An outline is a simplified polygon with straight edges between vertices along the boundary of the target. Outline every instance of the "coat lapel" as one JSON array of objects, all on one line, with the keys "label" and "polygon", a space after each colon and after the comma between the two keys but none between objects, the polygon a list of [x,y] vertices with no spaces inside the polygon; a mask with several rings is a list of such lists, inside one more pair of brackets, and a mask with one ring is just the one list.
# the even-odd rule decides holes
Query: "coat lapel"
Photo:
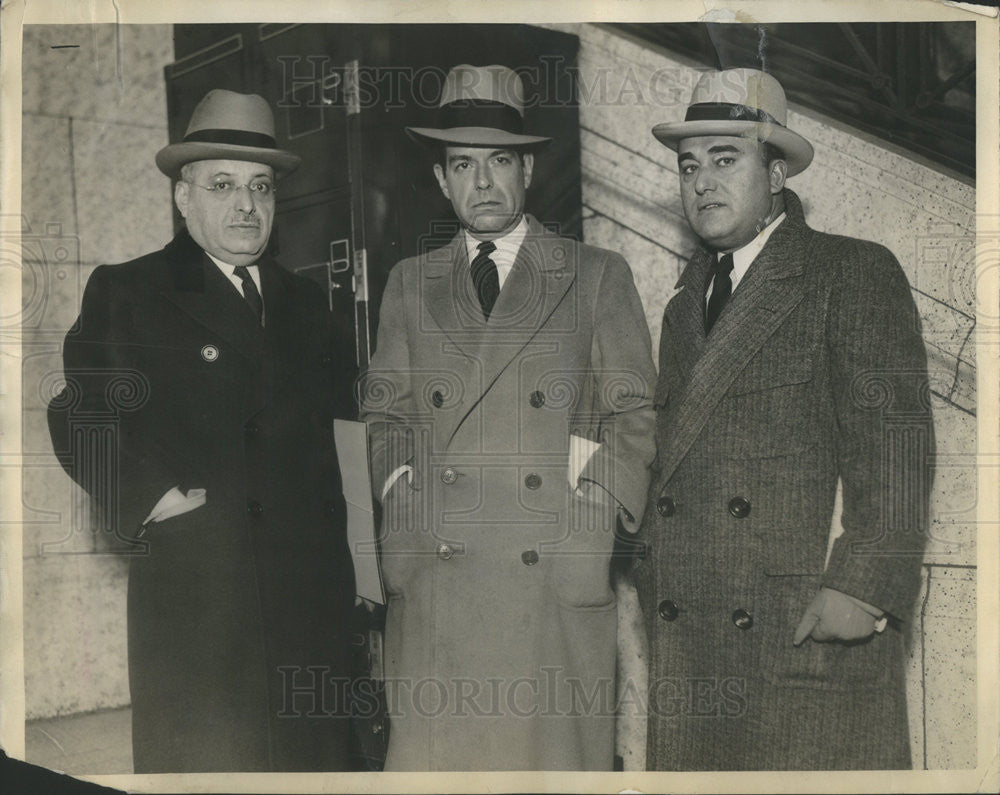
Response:
[{"label": "coat lapel", "polygon": [[308,331],[301,325],[302,313],[294,306],[287,275],[278,264],[266,258],[259,263],[265,312],[265,323],[264,334],[272,354],[265,359],[270,383],[276,388],[285,381],[302,358],[304,350],[320,340],[309,340]]},{"label": "coat lapel", "polygon": [[[668,402],[668,393],[677,391],[689,378],[694,366],[705,350],[706,340],[704,328],[704,285],[714,260],[713,254],[701,248],[695,254],[683,272],[677,284],[678,291],[668,303],[664,313],[662,345],[670,345],[672,340],[685,340],[683,345],[672,345],[670,350],[661,355],[659,376],[655,400],[656,407],[661,407]],[[676,368],[669,368],[668,357],[673,357],[677,364]]]},{"label": "coat lapel", "polygon": [[470,333],[480,331],[486,326],[472,281],[464,237],[461,230],[448,245],[430,252],[421,261],[422,273],[420,283],[423,290],[422,303],[431,320],[464,355],[471,355]]},{"label": "coat lapel", "polygon": [[576,262],[572,252],[573,242],[547,233],[533,217],[526,216],[529,228],[488,321],[484,319],[471,277],[464,236],[461,231],[447,248],[428,254],[424,266],[425,302],[428,312],[459,350],[482,367],[482,389],[467,394],[465,407],[449,437],[449,441],[511,363],[533,339],[565,297],[576,278]]},{"label": "coat lapel", "polygon": [[167,253],[171,260],[172,283],[162,293],[165,298],[206,329],[206,343],[215,339],[224,341],[228,346],[249,359],[253,359],[258,355],[262,339],[262,330],[248,305],[230,281],[186,233],[182,232],[168,247]]},{"label": "coat lapel", "polygon": [[[660,455],[660,483],[665,482],[673,473],[734,381],[803,297],[803,278],[807,229],[799,211],[798,217],[790,211],[781,227],[777,229],[749,269],[707,338],[701,319],[704,278],[708,271],[700,266],[702,285],[686,284],[686,291],[699,298],[697,316],[698,328],[694,327],[695,312],[691,306],[680,305],[676,311],[667,313],[667,320],[678,323],[678,333],[672,337],[679,359],[692,361],[689,378],[682,378],[677,399],[670,402],[664,422],[668,441]],[[698,356],[685,350],[690,341],[692,349],[700,349]],[[692,281],[699,275],[692,272]]]},{"label": "coat lapel", "polygon": [[486,326],[497,331],[517,331],[530,335],[542,326],[565,295],[576,276],[576,266],[572,252],[572,241],[547,233],[533,217],[528,216],[528,232],[519,250]]}]

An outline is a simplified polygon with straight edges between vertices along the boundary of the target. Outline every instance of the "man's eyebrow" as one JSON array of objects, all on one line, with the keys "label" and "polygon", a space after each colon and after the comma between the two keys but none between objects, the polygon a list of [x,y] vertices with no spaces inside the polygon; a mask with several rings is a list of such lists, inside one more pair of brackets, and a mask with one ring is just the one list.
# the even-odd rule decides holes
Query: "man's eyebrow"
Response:
[{"label": "man's eyebrow", "polygon": [[467,155],[457,154],[453,154],[448,156],[448,163],[463,162],[469,161],[473,158]]},{"label": "man's eyebrow", "polygon": [[741,154],[743,152],[737,147],[730,144],[723,145],[716,145],[709,148],[708,153],[713,154],[724,152]]},{"label": "man's eyebrow", "polygon": [[[208,178],[211,179],[215,179],[223,177],[232,179],[235,178],[233,172],[222,171],[218,171],[210,174]],[[259,172],[252,175],[249,179],[258,179],[262,178],[273,179],[272,173],[264,172]]]},{"label": "man's eyebrow", "polygon": [[[710,147],[706,152],[710,155],[725,153],[743,154],[742,150],[735,146],[730,144],[721,144]],[[697,157],[692,152],[680,152],[677,157],[678,162],[688,159],[697,161]]]}]

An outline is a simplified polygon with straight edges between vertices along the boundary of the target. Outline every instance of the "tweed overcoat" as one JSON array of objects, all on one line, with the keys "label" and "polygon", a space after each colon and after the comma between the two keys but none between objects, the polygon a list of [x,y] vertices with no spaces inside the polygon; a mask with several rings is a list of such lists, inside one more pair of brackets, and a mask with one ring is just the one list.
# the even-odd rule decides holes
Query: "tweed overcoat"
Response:
[{"label": "tweed overcoat", "polygon": [[[484,320],[471,279],[463,233],[436,251],[400,262],[391,272],[381,307],[377,349],[365,385],[361,411],[370,425],[376,490],[401,463],[413,466],[413,480],[399,479],[385,497],[381,541],[383,571],[389,597],[385,640],[391,730],[386,769],[612,769],[617,603],[608,578],[617,511],[637,521],[643,506],[654,447],[651,399],[654,374],[648,331],[629,267],[619,255],[550,234],[529,217],[529,229],[488,322]],[[568,466],[571,433],[601,445],[581,476],[594,483],[582,497],[569,489]]]},{"label": "tweed overcoat", "polygon": [[[655,769],[905,768],[910,764],[904,688],[904,628],[913,611],[926,532],[933,434],[924,350],[917,313],[904,274],[890,251],[873,243],[819,233],[807,227],[798,197],[785,189],[786,217],[757,257],[707,338],[703,326],[704,295],[713,255],[702,249],[691,258],[664,313],[656,396],[658,449],[641,536],[649,551],[633,571],[650,639],[648,766]],[[892,618],[886,631],[857,644],[792,642],[794,630],[820,586],[832,587],[882,609]],[[827,556],[838,478],[843,489],[842,533]]]},{"label": "tweed overcoat", "polygon": [[[50,404],[49,417],[54,446],[70,474],[98,499],[130,557],[127,622],[135,772],[310,770],[343,769],[347,763],[347,722],[332,682],[348,676],[348,617],[353,607],[354,577],[345,535],[345,511],[331,429],[334,412],[348,413],[352,367],[333,342],[324,298],[317,286],[265,258],[259,261],[266,324],[263,330],[241,295],[184,230],[163,250],[122,265],[98,267],[87,282],[80,317],[65,339],[64,358],[68,387]],[[163,494],[175,486],[207,489],[206,505],[147,527],[138,541],[137,530]]]}]

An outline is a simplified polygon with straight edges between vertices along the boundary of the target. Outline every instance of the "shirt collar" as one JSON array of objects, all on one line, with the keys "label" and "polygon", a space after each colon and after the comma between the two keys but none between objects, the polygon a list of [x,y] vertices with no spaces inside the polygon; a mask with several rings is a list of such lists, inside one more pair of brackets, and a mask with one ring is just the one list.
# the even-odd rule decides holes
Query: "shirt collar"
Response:
[{"label": "shirt collar", "polygon": [[[511,267],[523,242],[527,235],[528,227],[527,219],[523,214],[518,224],[509,232],[505,235],[492,241],[496,246],[496,251],[489,255],[498,268]],[[470,264],[477,254],[481,241],[472,236],[467,230],[463,230],[466,244],[468,258]]]},{"label": "shirt collar", "polygon": [[[226,274],[232,274],[237,266],[225,262],[217,258],[210,253],[206,251],[206,255]],[[252,270],[257,268],[257,263],[255,262],[245,267]]]},{"label": "shirt collar", "polygon": [[733,272],[732,277],[733,289],[743,277],[774,231],[786,217],[786,213],[782,212],[779,216],[766,226],[758,235],[745,245],[731,252],[733,259]]}]

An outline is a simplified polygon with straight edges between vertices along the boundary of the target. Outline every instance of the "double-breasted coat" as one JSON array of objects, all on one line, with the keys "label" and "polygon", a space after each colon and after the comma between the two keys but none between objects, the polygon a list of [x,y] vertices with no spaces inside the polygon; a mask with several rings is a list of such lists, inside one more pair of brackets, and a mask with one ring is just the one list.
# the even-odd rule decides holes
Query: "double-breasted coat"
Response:
[{"label": "double-breasted coat", "polygon": [[[354,599],[353,569],[345,537],[345,512],[332,433],[333,414],[350,413],[351,363],[333,339],[325,300],[319,287],[264,258],[258,262],[266,317],[263,329],[239,292],[183,230],[165,249],[125,264],[98,267],[88,281],[79,318],[66,337],[64,354],[67,388],[50,404],[49,419],[55,448],[72,477],[100,500],[106,520],[131,553],[128,589],[128,651],[135,772],[310,770],[343,769],[347,764],[347,726],[342,689],[348,675],[348,619]],[[160,498],[173,487],[206,489],[207,504],[176,517],[148,524],[140,540],[137,531]]]},{"label": "double-breasted coat", "polygon": [[[639,520],[653,455],[652,366],[648,331],[628,265],[619,255],[549,234],[529,216],[529,230],[487,323],[484,319],[471,278],[463,233],[436,251],[400,262],[390,273],[381,308],[377,347],[365,384],[361,410],[371,429],[373,481],[377,490],[401,464],[413,467],[412,479],[400,478],[385,495],[381,536],[382,566],[389,597],[385,640],[390,729],[387,769],[612,769],[617,608],[608,573],[617,513]],[[593,484],[584,495],[570,489],[568,470],[571,434],[601,444],[581,476]]]},{"label": "double-breasted coat", "polygon": [[[798,197],[785,189],[786,216],[748,270],[710,334],[703,327],[705,287],[714,256],[702,249],[692,257],[664,314],[656,395],[658,449],[641,536],[649,550],[634,572],[650,640],[648,765],[656,769],[901,768],[910,766],[904,687],[904,633],[916,597],[926,531],[933,435],[925,355],[918,318],[906,278],[891,252],[873,243],[819,233],[807,227]],[[820,586],[834,588],[884,610],[891,618],[887,631],[859,643],[791,643],[797,625]],[[842,533],[827,556],[838,479],[843,489]]]}]

